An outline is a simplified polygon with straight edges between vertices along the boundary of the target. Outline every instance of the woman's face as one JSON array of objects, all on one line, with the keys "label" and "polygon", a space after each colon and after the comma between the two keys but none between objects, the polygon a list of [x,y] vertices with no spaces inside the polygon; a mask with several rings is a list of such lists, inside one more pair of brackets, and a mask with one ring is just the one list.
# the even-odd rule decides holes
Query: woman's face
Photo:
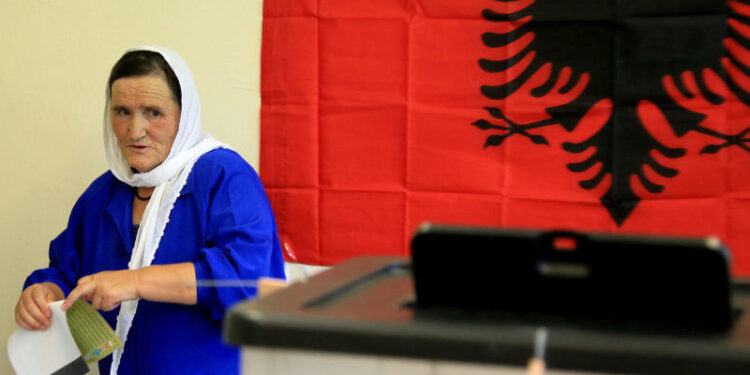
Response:
[{"label": "woman's face", "polygon": [[159,75],[142,76],[121,78],[114,81],[111,88],[111,98],[110,117],[114,132],[118,140],[119,147],[128,163],[140,173],[148,172],[162,163],[168,155],[177,134],[181,111],[179,106],[174,99],[166,81]]}]

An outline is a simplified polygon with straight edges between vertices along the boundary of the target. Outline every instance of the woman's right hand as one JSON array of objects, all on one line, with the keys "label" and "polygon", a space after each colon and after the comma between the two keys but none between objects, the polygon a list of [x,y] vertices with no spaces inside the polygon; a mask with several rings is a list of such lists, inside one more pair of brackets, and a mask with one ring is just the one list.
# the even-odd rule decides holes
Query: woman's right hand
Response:
[{"label": "woman's right hand", "polygon": [[32,284],[23,291],[19,299],[15,309],[15,318],[17,323],[22,327],[28,330],[45,330],[50,326],[52,312],[48,305],[49,302],[65,299],[63,291],[56,284],[49,282],[44,283]]}]

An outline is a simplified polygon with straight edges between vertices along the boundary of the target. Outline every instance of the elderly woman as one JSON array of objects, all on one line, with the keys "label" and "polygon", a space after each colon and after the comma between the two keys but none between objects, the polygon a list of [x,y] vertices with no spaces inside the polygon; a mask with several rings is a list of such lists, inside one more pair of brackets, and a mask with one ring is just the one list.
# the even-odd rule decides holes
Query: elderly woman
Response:
[{"label": "elderly woman", "polygon": [[272,211],[256,173],[240,156],[201,130],[199,99],[188,65],[174,52],[164,48],[143,47],[128,50],[113,67],[107,86],[104,122],[104,144],[110,170],[95,180],[75,204],[66,229],[50,243],[50,267],[35,271],[28,278],[16,307],[16,322],[26,329],[41,330],[49,327],[51,312],[46,303],[67,297],[62,309],[68,309],[76,299],[85,299],[99,309],[124,343],[124,347],[99,363],[101,374],[229,374],[238,372],[238,351],[221,343],[222,316],[230,305],[255,294],[254,287],[201,287],[197,280],[254,280],[263,276],[283,278],[283,262]]}]

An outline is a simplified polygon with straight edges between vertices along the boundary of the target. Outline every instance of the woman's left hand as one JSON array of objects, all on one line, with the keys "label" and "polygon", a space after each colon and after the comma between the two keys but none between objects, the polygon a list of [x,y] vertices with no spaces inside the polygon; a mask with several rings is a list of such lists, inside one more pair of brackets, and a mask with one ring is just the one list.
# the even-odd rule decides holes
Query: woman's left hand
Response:
[{"label": "woman's left hand", "polygon": [[86,301],[90,301],[92,306],[103,311],[109,311],[114,309],[120,305],[122,301],[133,300],[139,298],[139,270],[121,270],[119,271],[105,271],[83,277],[79,279],[77,287],[71,291],[62,306],[62,310],[65,311],[71,307],[75,301],[82,299]]}]

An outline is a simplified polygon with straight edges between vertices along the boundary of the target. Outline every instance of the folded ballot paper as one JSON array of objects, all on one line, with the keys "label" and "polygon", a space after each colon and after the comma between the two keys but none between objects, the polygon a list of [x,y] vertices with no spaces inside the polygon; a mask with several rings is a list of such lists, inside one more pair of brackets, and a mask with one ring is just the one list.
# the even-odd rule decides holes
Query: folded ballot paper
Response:
[{"label": "folded ballot paper", "polygon": [[9,359],[17,375],[78,375],[87,373],[89,369],[88,364],[95,362],[109,355],[116,349],[122,346],[122,343],[108,324],[98,312],[90,304],[78,301],[66,312],[61,310],[63,300],[49,303],[52,313],[51,326],[45,331],[32,331],[20,328],[11,335],[7,344]]}]

